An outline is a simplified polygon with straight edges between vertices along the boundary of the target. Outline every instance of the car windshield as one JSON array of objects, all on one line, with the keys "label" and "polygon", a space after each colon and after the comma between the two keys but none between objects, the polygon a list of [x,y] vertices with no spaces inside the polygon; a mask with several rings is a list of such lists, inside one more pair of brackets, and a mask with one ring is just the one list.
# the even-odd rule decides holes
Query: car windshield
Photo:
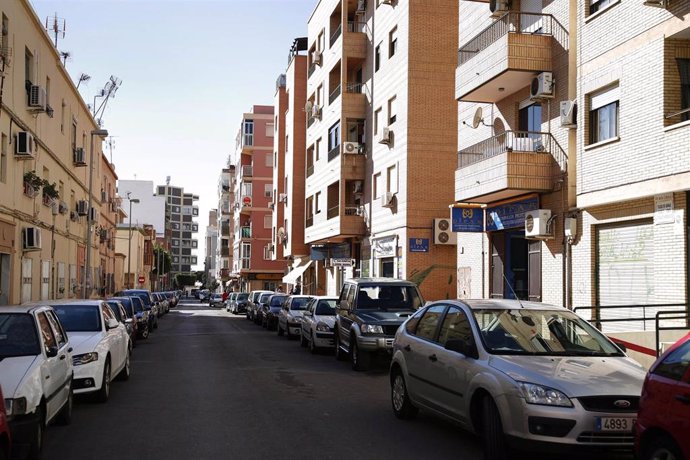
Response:
[{"label": "car windshield", "polygon": [[317,305],[315,311],[315,315],[335,315],[336,299],[331,299],[329,300],[320,300]]},{"label": "car windshield", "polygon": [[396,285],[361,285],[359,291],[357,298],[357,309],[364,309],[395,310],[416,310],[422,306],[422,300],[417,291],[413,286]]},{"label": "car windshield", "polygon": [[236,299],[238,301],[246,301],[248,298],[248,294],[239,294]]},{"label": "car windshield", "polygon": [[58,316],[65,330],[69,332],[94,332],[102,330],[101,321],[101,317],[98,306],[92,305],[58,305],[53,307]]},{"label": "car windshield", "polygon": [[138,297],[131,297],[131,301],[133,306],[136,313],[140,313],[144,311],[143,305],[143,301]]},{"label": "car windshield", "polygon": [[498,354],[525,355],[600,356],[621,356],[622,352],[591,325],[570,311],[526,309],[498,309],[494,310],[480,309],[473,312],[481,333],[481,339],[489,353]]},{"label": "car windshield", "polygon": [[121,316],[117,301],[107,301],[108,305],[110,306],[112,311],[118,320],[118,321],[122,322],[125,320]]},{"label": "car windshield", "polygon": [[151,298],[148,292],[144,291],[126,291],[125,294],[126,295],[136,296],[140,298],[143,302],[145,307],[147,307],[151,305]]},{"label": "car windshield", "polygon": [[269,297],[273,295],[272,293],[266,293],[260,295],[259,300],[258,302],[261,304],[265,303],[268,301]]},{"label": "car windshield", "polygon": [[285,300],[286,296],[272,296],[270,300],[270,306],[273,307],[279,307],[282,305]]},{"label": "car windshield", "polygon": [[290,309],[293,310],[305,310],[307,304],[311,298],[307,297],[300,297],[298,298],[293,298],[291,304]]},{"label": "car windshield", "polygon": [[41,353],[40,346],[34,321],[30,314],[22,313],[2,313],[0,316],[0,360],[8,357],[29,356],[34,356]]},{"label": "car windshield", "polygon": [[128,299],[118,299],[118,300],[123,306],[130,317],[134,316],[133,307],[131,301]]}]

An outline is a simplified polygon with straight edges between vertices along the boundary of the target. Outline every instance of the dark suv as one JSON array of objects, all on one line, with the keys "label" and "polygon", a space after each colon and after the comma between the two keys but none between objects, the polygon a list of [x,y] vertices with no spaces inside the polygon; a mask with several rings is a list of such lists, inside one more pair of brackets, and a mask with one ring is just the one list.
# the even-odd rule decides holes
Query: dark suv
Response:
[{"label": "dark suv", "polygon": [[395,334],[399,326],[412,314],[423,305],[424,301],[416,285],[408,281],[385,278],[356,278],[345,281],[340,294],[336,310],[335,335],[336,359],[343,360],[349,356],[354,370],[365,370],[370,367],[373,356],[378,353],[391,353]]}]

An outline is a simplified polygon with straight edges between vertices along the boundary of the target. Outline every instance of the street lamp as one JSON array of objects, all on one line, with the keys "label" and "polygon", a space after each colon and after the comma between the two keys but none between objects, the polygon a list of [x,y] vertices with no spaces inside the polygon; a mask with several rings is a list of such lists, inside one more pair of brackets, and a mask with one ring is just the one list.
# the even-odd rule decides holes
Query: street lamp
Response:
[{"label": "street lamp", "polygon": [[129,225],[128,248],[128,254],[127,258],[128,262],[127,279],[127,288],[131,288],[130,282],[131,272],[131,249],[132,227],[132,203],[140,203],[140,200],[135,198],[130,200],[129,196],[131,192],[127,192],[127,197],[129,201],[129,208],[128,221]]},{"label": "street lamp", "polygon": [[93,172],[94,166],[93,162],[94,152],[94,136],[98,136],[103,139],[108,136],[108,131],[104,129],[91,130],[90,143],[89,176],[88,191],[88,208],[86,236],[87,243],[86,250],[85,274],[82,290],[82,298],[88,298],[87,293],[87,287],[91,287],[89,282],[91,266],[90,262],[92,238],[91,226],[92,220],[95,216],[92,210],[92,204]]}]

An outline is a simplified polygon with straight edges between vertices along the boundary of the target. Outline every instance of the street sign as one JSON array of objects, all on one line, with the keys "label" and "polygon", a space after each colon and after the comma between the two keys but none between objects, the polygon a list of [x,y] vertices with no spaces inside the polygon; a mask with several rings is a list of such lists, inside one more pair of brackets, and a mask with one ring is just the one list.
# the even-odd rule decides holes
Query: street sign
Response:
[{"label": "street sign", "polygon": [[252,202],[252,198],[249,196],[244,196],[242,199],[243,205],[246,206],[251,206]]},{"label": "street sign", "polygon": [[145,277],[143,276],[139,276],[138,279],[138,283],[140,283],[140,284],[145,282]]}]

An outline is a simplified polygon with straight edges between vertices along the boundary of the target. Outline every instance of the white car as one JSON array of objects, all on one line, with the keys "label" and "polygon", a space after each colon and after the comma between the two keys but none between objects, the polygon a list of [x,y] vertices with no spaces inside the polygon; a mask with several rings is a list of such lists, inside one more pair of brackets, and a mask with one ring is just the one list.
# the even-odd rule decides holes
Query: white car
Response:
[{"label": "white car", "polygon": [[60,301],[50,301],[63,326],[68,333],[74,350],[72,356],[74,368],[74,381],[73,385],[75,394],[88,393],[96,393],[96,399],[100,402],[105,402],[109,399],[111,378],[118,375],[122,380],[128,380],[130,376],[130,339],[124,325],[118,321],[106,302],[101,300],[79,300],[69,299]]},{"label": "white car", "polygon": [[0,308],[0,384],[4,393],[6,410],[14,445],[27,445],[29,458],[38,458],[41,453],[44,429],[52,420],[65,425],[71,422],[73,395],[72,391],[73,373],[71,354],[72,348],[67,335],[51,307],[43,305],[13,306]]},{"label": "white car", "polygon": [[307,310],[303,313],[301,324],[301,346],[309,346],[310,351],[315,354],[322,348],[334,349],[334,332],[337,297],[319,296],[313,298],[307,306]]},{"label": "white car", "polygon": [[285,301],[279,313],[278,317],[277,334],[281,337],[285,332],[288,339],[294,336],[300,335],[302,316],[306,309],[308,302],[313,297],[306,295],[290,295]]}]

